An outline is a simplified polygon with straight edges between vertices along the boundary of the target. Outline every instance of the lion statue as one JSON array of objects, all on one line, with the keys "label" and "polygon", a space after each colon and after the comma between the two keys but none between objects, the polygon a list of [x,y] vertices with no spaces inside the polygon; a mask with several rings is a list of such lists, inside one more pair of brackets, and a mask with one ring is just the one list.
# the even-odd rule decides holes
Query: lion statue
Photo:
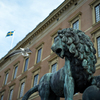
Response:
[{"label": "lion statue", "polygon": [[85,89],[91,85],[93,78],[93,74],[95,71],[96,56],[95,55],[96,51],[91,40],[90,40],[89,36],[88,36],[83,32],[79,30],[76,30],[72,28],[65,28],[67,29],[59,30],[58,32],[58,36],[56,40],[53,44],[51,48],[58,56],[65,59],[65,65],[61,69],[54,73],[48,73],[43,76],[40,80],[38,85],[32,88],[24,95],[23,100],[28,100],[29,96],[33,93],[37,91],[38,91],[41,98],[41,100],[60,100],[60,96],[61,97],[65,98],[65,100],[73,100],[73,95],[78,92],[83,93]]}]

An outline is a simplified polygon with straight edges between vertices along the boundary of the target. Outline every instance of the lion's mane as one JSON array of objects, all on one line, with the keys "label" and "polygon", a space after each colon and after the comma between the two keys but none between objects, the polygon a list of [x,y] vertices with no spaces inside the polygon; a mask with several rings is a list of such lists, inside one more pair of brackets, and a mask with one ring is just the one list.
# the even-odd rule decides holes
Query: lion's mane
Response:
[{"label": "lion's mane", "polygon": [[[92,76],[95,71],[95,64],[97,60],[96,61],[96,57],[95,55],[96,51],[92,42],[89,36],[88,36],[83,32],[79,30],[76,30],[72,28],[65,28],[67,29],[60,30],[58,31],[58,35],[61,39],[63,43],[63,46],[65,49],[68,56],[68,52],[70,53],[69,56],[70,54],[69,58],[70,56],[71,66],[72,74],[74,78],[76,86],[77,84],[79,89],[80,86],[81,90],[80,92],[82,92],[84,91],[84,86],[87,86],[87,82],[91,80]],[[82,86],[83,84],[83,88],[81,88]],[[82,82],[79,81],[84,81]]]}]

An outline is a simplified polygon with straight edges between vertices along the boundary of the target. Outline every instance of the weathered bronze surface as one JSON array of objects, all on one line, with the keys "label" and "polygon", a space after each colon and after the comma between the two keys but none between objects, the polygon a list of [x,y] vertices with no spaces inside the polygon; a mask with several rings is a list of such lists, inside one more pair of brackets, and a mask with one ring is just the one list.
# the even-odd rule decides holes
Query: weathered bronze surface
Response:
[{"label": "weathered bronze surface", "polygon": [[[98,75],[97,77],[95,76],[94,78],[93,74],[95,71],[96,56],[95,55],[96,51],[89,37],[83,32],[79,30],[77,30],[70,28],[66,28],[68,29],[59,30],[58,33],[58,37],[54,43],[51,48],[59,57],[64,58],[65,58],[65,65],[61,69],[54,73],[48,73],[46,74],[40,79],[39,84],[31,89],[24,95],[23,100],[28,100],[29,96],[33,93],[37,91],[38,91],[41,98],[41,100],[60,100],[60,97],[64,97],[65,99],[66,100],[73,100],[73,95],[78,92],[83,93],[83,100],[92,100],[90,96],[89,95],[85,95],[89,93],[90,89],[93,89],[95,92],[97,88],[99,88],[97,84],[100,79]],[[100,100],[98,99],[92,99],[95,100]],[[100,93],[99,91],[96,92]],[[92,94],[94,93],[92,92],[91,92]],[[95,90],[94,88],[95,86]]]}]

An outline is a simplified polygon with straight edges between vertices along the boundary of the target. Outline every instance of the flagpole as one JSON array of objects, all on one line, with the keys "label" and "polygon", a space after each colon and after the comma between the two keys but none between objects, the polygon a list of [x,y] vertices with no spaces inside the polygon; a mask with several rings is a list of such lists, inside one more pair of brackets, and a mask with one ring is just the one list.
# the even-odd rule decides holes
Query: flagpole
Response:
[{"label": "flagpole", "polygon": [[15,29],[13,35],[11,45],[10,49],[12,49],[13,42],[15,31]]}]

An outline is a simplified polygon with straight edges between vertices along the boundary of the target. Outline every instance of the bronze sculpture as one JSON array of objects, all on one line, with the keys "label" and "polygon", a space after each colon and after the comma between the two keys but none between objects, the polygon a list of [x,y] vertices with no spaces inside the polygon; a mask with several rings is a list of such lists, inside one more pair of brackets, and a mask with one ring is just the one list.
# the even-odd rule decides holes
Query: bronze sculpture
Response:
[{"label": "bronze sculpture", "polygon": [[[64,97],[65,99],[66,100],[73,100],[73,95],[78,92],[83,93],[86,88],[92,85],[98,86],[93,81],[95,80],[96,82],[97,78],[92,76],[95,71],[96,56],[95,55],[96,51],[89,37],[83,32],[79,30],[77,30],[70,28],[66,28],[68,29],[59,30],[58,33],[58,37],[54,43],[51,48],[59,57],[64,58],[65,58],[65,65],[61,69],[54,73],[48,73],[43,76],[40,80],[38,85],[32,88],[24,95],[23,100],[28,100],[29,96],[33,93],[37,91],[38,91],[41,98],[41,100],[60,100],[60,97]],[[82,98],[85,100],[91,100],[89,99],[84,99],[84,97]],[[85,94],[87,91],[84,93]]]}]

